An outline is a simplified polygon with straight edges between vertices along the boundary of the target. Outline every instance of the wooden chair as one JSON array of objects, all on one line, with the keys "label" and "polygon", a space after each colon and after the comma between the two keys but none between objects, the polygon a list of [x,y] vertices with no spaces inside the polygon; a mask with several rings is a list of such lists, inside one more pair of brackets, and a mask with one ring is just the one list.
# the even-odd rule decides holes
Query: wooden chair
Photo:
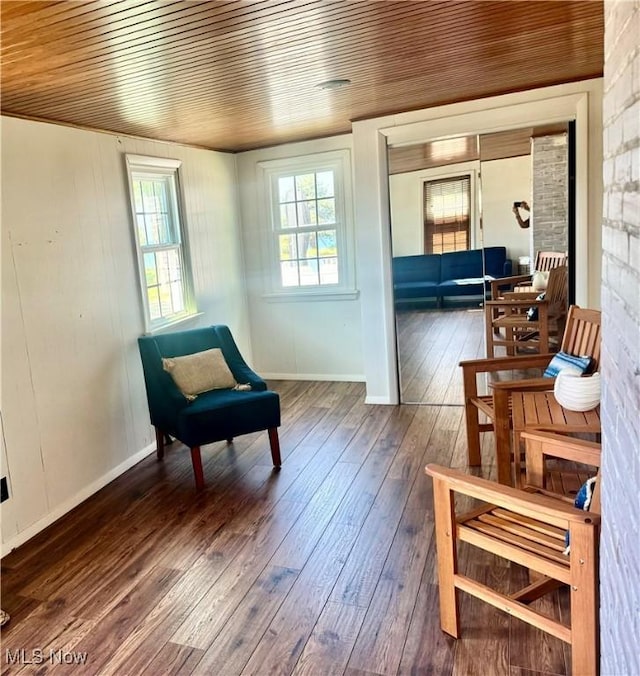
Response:
[{"label": "wooden chair", "polygon": [[[567,264],[567,254],[559,252],[551,252],[539,251],[536,256],[535,263],[531,273],[498,279],[493,280],[490,284],[490,300],[493,301],[503,300],[508,297],[508,293],[521,292],[533,292],[533,276],[534,272],[550,272],[551,269],[562,266]],[[492,313],[492,318],[495,319],[500,316],[500,308],[494,307]],[[498,333],[498,327],[493,330]]]},{"label": "wooden chair", "polygon": [[[527,453],[527,487],[523,490],[504,486],[454,470],[432,465],[427,466],[426,471],[435,480],[433,488],[438,569],[441,629],[455,638],[460,638],[458,590],[466,592],[570,644],[572,653],[572,673],[581,676],[597,675],[599,660],[598,612],[598,553],[600,522],[600,506],[598,482],[589,511],[579,510],[563,498],[544,488],[545,461],[549,455],[600,467],[600,446],[595,443],[539,432],[525,434]],[[535,575],[533,582],[515,593],[503,594],[462,574],[458,571],[458,542],[465,542],[527,568]],[[528,607],[530,603],[563,585],[570,586],[570,626]],[[485,505],[458,517],[455,512],[454,493],[482,500]],[[570,553],[564,555],[565,535],[569,533]]]},{"label": "wooden chair", "polygon": [[550,272],[552,268],[563,266],[567,264],[567,254],[559,252],[551,252],[539,251],[536,256],[536,259],[531,273],[507,277],[499,279],[493,280],[490,285],[491,293],[491,300],[499,300],[503,298],[505,292],[512,292],[518,287],[531,287],[534,272]]},{"label": "wooden chair", "polygon": [[[498,301],[486,301],[485,308],[486,341],[487,357],[495,357],[495,347],[504,346],[508,355],[515,355],[519,349],[549,353],[550,337],[555,334],[561,335],[567,307],[567,266],[561,266],[551,269],[544,300],[536,300],[536,295],[514,293]],[[537,308],[538,314],[536,319],[529,319],[526,312],[532,307]]]},{"label": "wooden chair", "polygon": [[[501,374],[535,368],[544,369],[553,357],[553,353],[513,356],[463,361],[460,365],[463,371],[463,384],[469,465],[481,465],[480,434],[489,431],[495,432],[495,442],[498,482],[511,486],[517,478],[512,479],[510,432],[512,427],[511,412],[511,393],[515,391],[541,391],[553,389],[555,379],[540,377],[518,377],[491,383],[491,395],[478,395],[478,374],[485,374],[495,378]],[[601,316],[599,311],[570,306],[560,350],[575,356],[590,355],[595,370],[599,369],[600,353],[600,330]],[[486,416],[487,422],[480,423],[480,412]]]}]

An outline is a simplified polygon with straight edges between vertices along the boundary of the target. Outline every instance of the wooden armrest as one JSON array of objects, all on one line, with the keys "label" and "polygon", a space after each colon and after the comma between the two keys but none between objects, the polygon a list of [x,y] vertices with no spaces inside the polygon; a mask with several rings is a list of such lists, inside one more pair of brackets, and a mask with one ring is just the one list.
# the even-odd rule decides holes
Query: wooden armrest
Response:
[{"label": "wooden armrest", "polygon": [[555,353],[542,353],[544,354],[523,355],[466,360],[459,362],[459,366],[466,370],[471,370],[478,373],[485,372],[493,372],[505,370],[522,369],[541,367],[546,367],[553,357]]},{"label": "wooden armrest", "polygon": [[538,431],[525,431],[521,432],[521,438],[525,440],[528,457],[544,456],[564,459],[597,467],[601,467],[601,444],[595,442],[569,437],[555,433]]},{"label": "wooden armrest", "polygon": [[529,281],[533,278],[531,274],[524,274],[522,275],[518,275],[506,277],[498,278],[491,282],[491,288],[503,286],[508,285],[513,285],[522,282]]},{"label": "wooden armrest", "polygon": [[528,517],[566,529],[569,523],[599,523],[599,516],[593,513],[581,511],[561,500],[555,498],[528,492],[491,481],[466,474],[460,471],[432,464],[426,466],[425,472],[437,481],[443,481],[451,490]]},{"label": "wooden armrest", "polygon": [[537,292],[507,292],[503,294],[503,300],[517,300],[515,299],[524,300],[536,300],[540,294]]},{"label": "wooden armrest", "polygon": [[[485,301],[485,307],[522,307],[539,306],[548,304],[548,301],[544,300],[531,299],[526,297],[521,300],[511,299],[495,300]],[[527,294],[514,293],[514,296],[527,296]]]}]

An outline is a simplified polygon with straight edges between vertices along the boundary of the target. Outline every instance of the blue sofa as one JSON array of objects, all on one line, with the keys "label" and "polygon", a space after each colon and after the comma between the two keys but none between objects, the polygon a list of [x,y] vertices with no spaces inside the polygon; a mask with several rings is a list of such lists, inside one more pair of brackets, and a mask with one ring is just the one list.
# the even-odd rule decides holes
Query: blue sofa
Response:
[{"label": "blue sofa", "polygon": [[397,305],[410,301],[435,299],[440,308],[444,297],[471,296],[485,296],[491,280],[512,275],[512,261],[506,258],[506,247],[488,247],[487,248],[438,254],[429,254],[394,257],[392,261],[394,296]]}]

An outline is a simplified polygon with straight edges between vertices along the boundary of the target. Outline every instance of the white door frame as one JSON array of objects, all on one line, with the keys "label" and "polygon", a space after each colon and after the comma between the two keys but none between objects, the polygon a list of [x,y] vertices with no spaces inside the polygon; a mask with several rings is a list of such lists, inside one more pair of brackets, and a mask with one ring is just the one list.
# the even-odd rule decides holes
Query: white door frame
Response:
[{"label": "white door frame", "polygon": [[399,398],[391,265],[391,242],[387,161],[387,146],[397,146],[453,137],[488,133],[571,120],[576,120],[576,301],[578,305],[599,306],[602,196],[602,80],[597,79],[427,109],[353,123],[357,264],[361,301],[364,369],[367,386],[367,403],[398,404]]}]

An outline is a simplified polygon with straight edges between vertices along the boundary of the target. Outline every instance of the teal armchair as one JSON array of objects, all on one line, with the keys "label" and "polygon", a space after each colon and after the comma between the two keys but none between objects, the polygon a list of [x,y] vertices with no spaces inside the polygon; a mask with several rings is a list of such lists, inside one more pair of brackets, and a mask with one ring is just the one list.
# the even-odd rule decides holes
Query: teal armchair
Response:
[{"label": "teal armchair", "polygon": [[[280,421],[280,406],[278,394],[267,389],[267,385],[244,361],[227,326],[218,325],[203,328],[139,337],[138,342],[142,362],[151,421],[156,433],[158,459],[163,459],[165,438],[170,435],[190,448],[197,490],[202,490],[204,483],[200,446],[223,440],[230,442],[237,436],[263,430],[268,432],[273,463],[276,469],[280,468],[281,462],[278,432]],[[214,390],[200,394],[190,402],[178,388],[170,374],[163,369],[162,358],[178,357],[203,351],[219,347],[237,383],[250,385],[250,390],[242,391],[230,389]]]}]

